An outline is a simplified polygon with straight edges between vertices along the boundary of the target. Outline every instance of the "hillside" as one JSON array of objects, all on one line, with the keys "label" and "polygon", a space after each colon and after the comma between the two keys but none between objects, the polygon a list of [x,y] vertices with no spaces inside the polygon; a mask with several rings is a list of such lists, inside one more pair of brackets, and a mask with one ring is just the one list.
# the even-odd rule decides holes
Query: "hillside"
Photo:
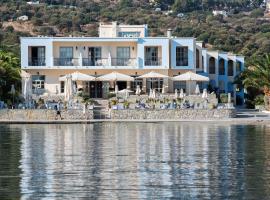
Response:
[{"label": "hillside", "polygon": [[[245,55],[248,58],[270,52],[270,23],[269,18],[264,17],[264,11],[261,0],[203,0],[199,1],[185,0],[121,0],[105,0],[101,1],[97,0],[93,1],[81,0],[43,0],[37,5],[29,5],[24,1],[19,2],[11,0],[0,0],[0,18],[1,22],[0,41],[1,47],[19,54],[19,37],[29,35],[44,35],[61,36],[65,35],[88,36],[97,36],[98,26],[99,22],[107,22],[116,21],[127,24],[148,24],[151,36],[160,36],[165,34],[167,29],[172,28],[174,36],[192,36],[207,43],[215,49],[234,52]],[[213,16],[212,11],[215,9],[228,11],[228,18],[221,15]],[[25,14],[30,19],[25,22],[18,22],[17,18]]]}]

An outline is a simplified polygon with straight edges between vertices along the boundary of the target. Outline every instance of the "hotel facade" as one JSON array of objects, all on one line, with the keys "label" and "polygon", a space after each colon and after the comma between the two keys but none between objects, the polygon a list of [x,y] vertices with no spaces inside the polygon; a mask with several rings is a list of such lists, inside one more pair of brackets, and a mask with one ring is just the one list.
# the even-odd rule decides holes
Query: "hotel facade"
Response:
[{"label": "hotel facade", "polygon": [[[135,78],[135,82],[117,82],[119,89],[129,88],[134,91],[136,86],[140,85],[143,92],[148,92],[150,88],[154,88],[161,89],[165,84],[167,92],[173,93],[177,89],[181,88],[186,89],[189,83],[173,81],[169,78],[161,79],[140,79],[136,77],[147,73],[153,71],[172,77],[190,71],[210,77],[210,83],[199,83],[202,89],[207,87],[214,89],[220,93],[229,93],[242,104],[244,96],[243,89],[237,87],[233,83],[235,76],[241,72],[244,68],[244,58],[245,57],[225,52],[207,50],[202,42],[198,42],[194,37],[173,37],[169,29],[166,37],[148,37],[148,29],[147,25],[118,25],[116,21],[111,24],[100,24],[99,31],[99,37],[48,37],[44,36],[34,37],[21,37],[21,69],[31,74],[33,94],[41,95],[45,93],[52,95],[64,95],[64,82],[59,81],[59,77],[78,71],[82,73],[98,77],[105,74],[115,71],[129,75]],[[93,81],[89,82],[77,82],[77,88],[82,90],[89,94],[92,98],[105,98],[113,84],[109,82]]]}]

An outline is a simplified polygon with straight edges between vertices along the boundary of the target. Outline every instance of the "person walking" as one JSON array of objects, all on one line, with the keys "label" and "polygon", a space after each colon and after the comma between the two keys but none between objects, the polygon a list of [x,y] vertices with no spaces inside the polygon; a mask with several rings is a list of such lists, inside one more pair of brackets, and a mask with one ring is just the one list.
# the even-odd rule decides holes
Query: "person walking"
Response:
[{"label": "person walking", "polygon": [[59,115],[61,120],[62,120],[60,107],[60,103],[58,102],[57,106],[56,104],[54,108],[56,112],[55,120],[57,120]]}]

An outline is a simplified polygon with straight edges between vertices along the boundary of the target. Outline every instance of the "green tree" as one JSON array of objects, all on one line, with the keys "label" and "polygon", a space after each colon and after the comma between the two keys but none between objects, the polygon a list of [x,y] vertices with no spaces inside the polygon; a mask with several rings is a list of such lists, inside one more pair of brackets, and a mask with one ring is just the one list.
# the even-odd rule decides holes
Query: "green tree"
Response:
[{"label": "green tree", "polygon": [[250,62],[249,67],[248,67],[240,74],[240,78],[242,81],[243,85],[247,88],[254,88],[264,93],[265,97],[265,105],[268,110],[270,110],[270,54],[268,54],[260,58],[254,59]]},{"label": "green tree", "polygon": [[14,84],[15,86],[15,88],[19,88],[20,84],[20,79],[21,81],[20,75],[19,60],[14,54],[10,53],[0,50],[0,94],[1,100],[11,100],[12,97],[10,93],[11,85]]}]

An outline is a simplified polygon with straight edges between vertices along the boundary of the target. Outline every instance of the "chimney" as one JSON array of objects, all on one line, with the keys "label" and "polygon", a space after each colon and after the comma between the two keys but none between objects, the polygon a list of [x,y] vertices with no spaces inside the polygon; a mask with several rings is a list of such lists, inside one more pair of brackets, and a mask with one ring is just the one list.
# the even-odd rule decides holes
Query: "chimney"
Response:
[{"label": "chimney", "polygon": [[170,38],[172,37],[172,29],[168,29],[167,32],[167,37]]}]

